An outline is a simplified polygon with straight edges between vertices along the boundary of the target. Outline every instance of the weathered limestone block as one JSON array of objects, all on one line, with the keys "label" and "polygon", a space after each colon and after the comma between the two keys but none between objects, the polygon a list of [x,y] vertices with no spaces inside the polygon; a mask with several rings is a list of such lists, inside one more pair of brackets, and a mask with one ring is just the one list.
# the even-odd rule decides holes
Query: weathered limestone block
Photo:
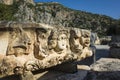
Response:
[{"label": "weathered limestone block", "polygon": [[91,64],[91,69],[95,71],[105,71],[103,72],[108,71],[120,71],[120,60],[119,59],[109,58],[101,58],[101,59],[97,61],[97,62],[92,65]]},{"label": "weathered limestone block", "polygon": [[17,68],[15,67],[21,64],[17,64],[17,62],[14,56],[4,56],[4,57],[0,66],[0,72],[2,76],[12,75],[14,73],[14,69]]},{"label": "weathered limestone block", "polygon": [[0,51],[0,55],[6,55],[7,48],[9,39],[9,32],[7,30],[5,33],[4,29],[1,29],[0,32],[0,47],[1,45]]},{"label": "weathered limestone block", "polygon": [[[55,66],[62,63],[77,60],[81,60],[87,57],[92,56],[92,52],[90,48],[89,49],[90,43],[90,31],[76,28],[72,28],[54,27],[54,28],[48,25],[43,24],[39,23],[28,23],[10,22],[6,23],[2,22],[4,23],[0,23],[0,48],[1,46],[0,53],[0,74],[4,75],[5,76],[15,74],[22,74],[20,75],[28,74],[29,77],[29,71],[33,71],[41,69],[49,68],[53,66]],[[28,76],[24,77],[22,78],[28,78],[26,77]]]}]

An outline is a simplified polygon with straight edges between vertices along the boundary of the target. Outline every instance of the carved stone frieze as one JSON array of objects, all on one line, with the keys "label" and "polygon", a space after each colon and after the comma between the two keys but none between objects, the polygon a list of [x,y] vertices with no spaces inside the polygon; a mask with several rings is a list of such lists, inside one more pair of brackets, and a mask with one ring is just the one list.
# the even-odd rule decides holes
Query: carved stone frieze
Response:
[{"label": "carved stone frieze", "polygon": [[[33,71],[41,69],[49,68],[50,67],[55,66],[62,63],[75,60],[81,60],[87,57],[92,56],[92,52],[90,48],[89,49],[90,41],[90,31],[82,29],[75,28],[71,28],[55,27],[39,23],[26,23],[12,22],[14,23],[6,24],[4,24],[5,27],[1,26],[0,29],[0,39],[1,37],[0,44],[0,74],[4,75],[5,76],[13,74],[23,74],[27,72],[25,71]],[[0,24],[3,25],[2,23]],[[3,47],[2,45],[3,43]]]}]

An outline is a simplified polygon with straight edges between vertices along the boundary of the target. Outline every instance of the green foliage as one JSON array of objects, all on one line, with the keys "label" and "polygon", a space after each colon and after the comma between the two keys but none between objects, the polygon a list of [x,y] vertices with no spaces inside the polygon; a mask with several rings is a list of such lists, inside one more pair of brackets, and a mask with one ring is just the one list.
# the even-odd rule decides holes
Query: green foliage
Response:
[{"label": "green foliage", "polygon": [[15,13],[17,12],[18,6],[15,2],[14,5],[9,5],[1,4],[0,2],[0,20],[5,20],[9,21],[10,20],[15,20],[16,18],[14,16]]},{"label": "green foliage", "polygon": [[[98,33],[99,37],[105,36],[107,35],[106,31],[110,28],[109,27],[113,26],[114,23],[116,26],[116,23],[120,25],[120,19],[118,20],[112,18],[108,16],[103,15],[95,14],[88,12],[78,10],[74,10],[66,7],[58,3],[51,2],[49,3],[38,3],[35,5],[29,4],[31,3],[26,3],[24,4],[24,3],[24,0],[20,0],[22,1],[16,3],[15,1],[13,5],[8,5],[0,4],[0,20],[16,20],[20,18],[17,17],[16,19],[14,16],[15,13],[17,13],[19,5],[22,5],[23,4],[27,6],[28,8],[32,9],[32,10],[34,13],[34,17],[33,17],[35,21],[38,20],[37,22],[41,22],[37,19],[44,19],[46,18],[47,20],[50,16],[52,22],[53,19],[53,23],[57,24],[64,25],[66,27],[75,27],[83,29],[88,29]],[[22,14],[25,14],[25,11],[24,11],[22,12],[21,12],[20,16],[25,16]],[[38,18],[40,14],[44,14],[46,16],[42,16],[39,18]],[[44,23],[45,20],[43,20]],[[41,18],[43,17],[45,18]],[[24,19],[23,20],[24,22]]]},{"label": "green foliage", "polygon": [[[110,17],[105,15],[95,14],[88,12],[78,10],[74,10],[66,7],[58,3],[50,2],[46,3],[38,3],[36,6],[40,12],[45,13],[45,12],[51,14],[52,16],[56,21],[57,19],[59,24],[59,16],[57,14],[60,14],[58,13],[63,14],[62,18],[61,18],[61,14],[60,16],[60,18],[63,24],[68,24],[67,28],[68,27],[75,27],[85,29],[92,30],[93,32],[97,32],[100,38],[101,37],[106,36],[107,34],[106,32],[109,27],[113,25],[112,24],[116,22],[116,20]],[[66,17],[63,16],[66,15]],[[57,17],[55,16],[57,15]]]}]

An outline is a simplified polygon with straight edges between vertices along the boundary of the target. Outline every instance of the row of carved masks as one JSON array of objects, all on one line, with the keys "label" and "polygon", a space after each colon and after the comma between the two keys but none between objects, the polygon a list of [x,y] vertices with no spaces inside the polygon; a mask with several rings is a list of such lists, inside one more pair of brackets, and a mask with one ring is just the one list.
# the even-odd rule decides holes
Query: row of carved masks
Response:
[{"label": "row of carved masks", "polygon": [[[69,51],[70,49],[73,53],[77,53],[81,54],[82,53],[84,48],[87,47],[89,47],[90,43],[90,31],[76,28],[68,29],[68,30],[64,28],[60,29],[61,28],[57,29],[56,28],[54,29],[49,29],[39,28],[35,30],[36,36],[35,42],[34,45],[34,54],[35,58],[37,58],[41,60],[48,56],[49,56],[52,52],[49,51],[53,51],[58,54],[66,53],[70,53]],[[31,44],[31,38],[29,37],[28,36],[22,28],[18,28],[12,31],[12,35],[13,33],[12,38],[10,42],[10,46],[9,44],[7,55],[15,55],[16,57],[21,55],[25,54],[25,55],[30,53],[29,51]]]},{"label": "row of carved masks", "polygon": [[[49,51],[53,51],[59,54],[66,53],[68,52],[68,54],[70,49],[73,53],[78,53],[79,55],[82,54],[83,50],[85,47],[89,47],[90,43],[90,31],[76,28],[73,28],[69,30],[65,29],[55,29],[51,30],[48,32],[47,32],[48,30],[45,31],[43,28],[43,31],[39,30],[41,34],[38,34],[37,33],[38,37],[37,38],[39,37],[40,38],[39,41],[40,39],[38,46],[39,48],[34,51],[36,51],[35,53],[37,58],[39,59],[43,59],[47,56],[53,52],[49,52]],[[42,34],[47,37],[42,38],[40,37],[39,36],[39,35],[41,36]],[[38,54],[39,52],[39,56],[38,58]],[[39,51],[36,50],[40,49],[39,50]]]}]

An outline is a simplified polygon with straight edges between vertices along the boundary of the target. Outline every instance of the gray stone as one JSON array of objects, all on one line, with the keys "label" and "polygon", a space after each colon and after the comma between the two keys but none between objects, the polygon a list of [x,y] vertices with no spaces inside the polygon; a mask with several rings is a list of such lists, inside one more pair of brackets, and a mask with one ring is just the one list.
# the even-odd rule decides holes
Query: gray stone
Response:
[{"label": "gray stone", "polygon": [[97,71],[120,71],[120,60],[119,59],[107,58],[102,58],[95,63],[90,66],[92,70]]}]

